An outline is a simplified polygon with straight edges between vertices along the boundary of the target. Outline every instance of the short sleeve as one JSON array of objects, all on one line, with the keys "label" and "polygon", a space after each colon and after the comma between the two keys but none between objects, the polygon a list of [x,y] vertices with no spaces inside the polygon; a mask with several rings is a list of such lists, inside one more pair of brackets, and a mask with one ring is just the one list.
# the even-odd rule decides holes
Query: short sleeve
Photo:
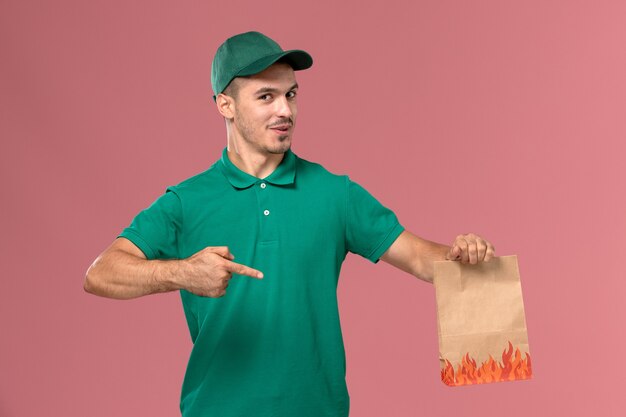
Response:
[{"label": "short sleeve", "polygon": [[378,262],[380,257],[391,245],[402,232],[404,228],[399,222],[397,217],[393,211],[384,206],[360,185],[346,176],[347,188],[346,231],[346,249],[363,257],[374,263]]},{"label": "short sleeve", "polygon": [[118,237],[123,237],[128,239],[141,249],[147,259],[163,259],[178,258],[178,241],[182,223],[182,211],[180,198],[172,187],[168,187],[165,192],[148,207],[137,214],[129,226],[124,229]]}]

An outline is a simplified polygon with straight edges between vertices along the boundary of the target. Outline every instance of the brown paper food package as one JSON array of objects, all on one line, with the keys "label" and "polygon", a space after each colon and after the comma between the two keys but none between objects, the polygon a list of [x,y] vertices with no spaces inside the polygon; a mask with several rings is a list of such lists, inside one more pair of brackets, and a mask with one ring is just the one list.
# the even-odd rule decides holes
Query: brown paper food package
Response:
[{"label": "brown paper food package", "polygon": [[476,264],[463,264],[458,261],[438,261],[434,263],[434,284],[436,297],[441,375],[442,382],[449,386],[456,386],[527,379],[531,378],[532,372],[520,278],[516,255],[496,257],[489,261]]}]

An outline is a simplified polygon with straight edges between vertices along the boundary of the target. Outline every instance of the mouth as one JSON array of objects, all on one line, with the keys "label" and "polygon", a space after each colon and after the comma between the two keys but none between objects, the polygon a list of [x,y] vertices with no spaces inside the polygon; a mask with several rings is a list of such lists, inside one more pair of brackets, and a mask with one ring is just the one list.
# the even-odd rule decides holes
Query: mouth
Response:
[{"label": "mouth", "polygon": [[270,127],[271,130],[273,130],[279,134],[283,134],[282,135],[286,134],[290,131],[291,127],[291,125],[287,124],[282,124],[284,125],[279,125]]}]

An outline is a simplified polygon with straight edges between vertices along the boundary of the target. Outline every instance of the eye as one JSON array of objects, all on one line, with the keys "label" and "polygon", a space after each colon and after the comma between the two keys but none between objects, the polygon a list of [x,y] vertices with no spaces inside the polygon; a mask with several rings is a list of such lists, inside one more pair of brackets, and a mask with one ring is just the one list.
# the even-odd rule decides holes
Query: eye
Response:
[{"label": "eye", "polygon": [[260,95],[259,99],[264,101],[268,101],[271,97],[271,95],[269,94],[265,94],[261,96]]},{"label": "eye", "polygon": [[296,96],[296,91],[294,90],[291,91],[286,94],[287,99],[288,98],[295,98]]}]

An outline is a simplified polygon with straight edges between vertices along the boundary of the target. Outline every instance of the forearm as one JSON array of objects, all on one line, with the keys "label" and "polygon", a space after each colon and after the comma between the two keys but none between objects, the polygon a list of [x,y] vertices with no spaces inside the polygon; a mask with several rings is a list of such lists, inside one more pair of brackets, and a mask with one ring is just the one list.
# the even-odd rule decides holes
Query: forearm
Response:
[{"label": "forearm", "polygon": [[418,253],[415,271],[414,275],[420,279],[432,283],[434,278],[434,262],[446,260],[446,255],[450,249],[450,246],[445,245],[422,239],[417,244],[417,253]]},{"label": "forearm", "polygon": [[445,260],[447,253],[451,247],[424,239],[405,229],[387,251],[382,255],[381,259],[399,269],[406,272],[422,280],[432,283],[434,272],[434,261]]},{"label": "forearm", "polygon": [[117,299],[130,299],[152,294],[173,291],[181,288],[177,279],[183,274],[184,260],[146,260],[120,250],[114,250],[104,254],[97,258],[87,271],[84,287],[85,291],[100,296]]},{"label": "forearm", "polygon": [[491,243],[472,233],[457,236],[452,247],[423,239],[405,229],[395,241],[380,258],[386,262],[425,281],[432,283],[434,279],[434,262],[448,260],[459,260],[463,263],[469,263],[473,264],[483,261],[487,262],[495,256],[495,249]]}]

